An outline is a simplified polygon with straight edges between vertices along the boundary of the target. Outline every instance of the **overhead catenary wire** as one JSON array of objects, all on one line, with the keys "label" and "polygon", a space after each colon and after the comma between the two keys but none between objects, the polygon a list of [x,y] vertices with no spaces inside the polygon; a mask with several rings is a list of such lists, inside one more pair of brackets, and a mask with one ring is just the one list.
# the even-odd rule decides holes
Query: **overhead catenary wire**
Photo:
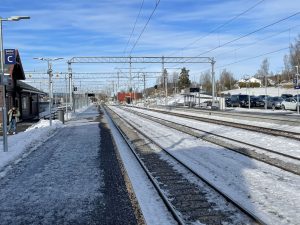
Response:
[{"label": "overhead catenary wire", "polygon": [[126,45],[124,50],[123,52],[125,55],[128,46],[131,40],[133,34],[135,30],[136,25],[141,13],[142,7],[143,9],[144,1],[145,0],[142,0],[142,2],[137,16],[133,27],[129,38]]},{"label": "overhead catenary wire", "polygon": [[260,54],[260,55],[253,56],[248,58],[243,59],[230,63],[220,66],[217,66],[216,69],[219,68],[223,68],[227,66],[233,65],[238,63],[250,60],[264,56],[276,53],[282,51],[289,49],[289,47],[283,47],[285,48],[281,48],[270,52]]},{"label": "overhead catenary wire", "polygon": [[[264,56],[269,55],[280,52],[286,50],[290,49],[288,48],[290,47],[285,47],[283,48],[282,48],[268,52],[257,55],[250,57],[246,58],[236,61],[226,64],[219,66],[216,67],[216,69],[224,68],[224,67],[236,64],[247,61],[257,58]],[[208,67],[207,69],[201,70],[200,73],[204,72],[210,69]]]},{"label": "overhead catenary wire", "polygon": [[[223,44],[201,53],[195,56],[195,57],[199,57],[203,55],[211,52],[215,50],[226,46],[235,42],[251,35],[258,32],[282,22],[287,20],[300,14],[300,11],[297,12],[291,15],[278,20],[272,23],[266,25],[248,33],[231,40]],[[180,63],[185,63],[189,61],[189,59],[186,60]],[[178,64],[174,65],[177,66]]]},{"label": "overhead catenary wire", "polygon": [[243,46],[235,49],[220,53],[220,54],[214,56],[216,57],[232,52],[242,49],[243,49],[253,46],[253,45],[268,39],[273,38],[281,34],[291,30],[292,29],[293,29],[300,26],[300,25],[295,25],[295,26],[287,28],[287,29],[274,33],[257,41],[251,43],[246,45],[247,46]]},{"label": "overhead catenary wire", "polygon": [[196,56],[198,57],[211,52],[217,49],[228,45],[242,39],[251,35],[258,32],[275,25],[286,20],[287,20],[300,14],[300,12],[297,12],[289,16],[276,21],[270,24],[264,26],[260,28],[246,34],[236,38],[230,41],[226,42],[223,44],[206,51],[201,53],[198,55]]},{"label": "overhead catenary wire", "polygon": [[131,55],[137,44],[145,30],[147,26],[155,12],[160,2],[160,0],[157,0],[157,1],[154,8],[147,21],[139,35],[130,51],[130,54],[128,55]]},{"label": "overhead catenary wire", "polygon": [[[190,43],[181,48],[179,51],[183,51],[186,48],[193,45],[199,41],[203,39],[213,33],[219,30],[235,20],[241,16],[247,13],[258,6],[259,5],[266,0],[262,0],[258,2],[237,15],[236,15],[224,23],[218,26],[210,31],[206,34]],[[177,51],[173,51],[175,52],[170,55],[174,55]]]}]

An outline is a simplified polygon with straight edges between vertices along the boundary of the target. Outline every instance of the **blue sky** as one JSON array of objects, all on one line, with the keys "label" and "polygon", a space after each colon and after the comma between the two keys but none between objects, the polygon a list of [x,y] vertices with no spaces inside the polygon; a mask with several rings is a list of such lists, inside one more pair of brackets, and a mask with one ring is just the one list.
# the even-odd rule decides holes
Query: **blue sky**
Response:
[{"label": "blue sky", "polygon": [[[268,57],[270,64],[270,69],[274,72],[281,71],[283,64],[283,57],[288,51],[288,47],[300,33],[300,14],[289,19],[249,36],[222,47],[216,48],[228,42],[260,28],[296,13],[300,11],[300,5],[294,0],[266,0],[262,1],[230,0],[219,1],[215,0],[161,0],[158,7],[141,38],[131,54],[133,56],[197,56],[204,52],[210,52],[202,56],[216,57],[216,76],[225,68],[233,73],[237,79],[247,74],[254,74],[258,69],[262,60]],[[32,19],[15,22],[3,22],[4,48],[15,48],[19,49],[25,71],[46,71],[46,63],[34,60],[33,57],[63,57],[65,60],[55,62],[53,71],[64,72],[68,71],[66,61],[75,56],[128,56],[129,52],[140,33],[155,5],[156,0],[144,0],[144,4],[133,35],[125,53],[124,51],[143,0],[67,0],[63,1],[53,0],[1,0],[0,11],[0,16],[4,18],[14,15],[29,15]],[[73,67],[74,72],[115,72],[118,65],[86,65],[80,64]],[[186,65],[190,70],[191,78],[198,80],[200,73],[209,69],[209,65]],[[213,30],[256,4],[258,5],[246,13],[227,24],[217,31],[209,33]],[[142,65],[143,71],[161,71],[161,65]],[[105,86],[113,81],[105,78],[100,81]],[[81,84],[93,88],[92,84],[82,80]],[[155,82],[149,78],[148,86]],[[272,54],[265,53],[281,50]],[[170,73],[175,70],[169,69]]]}]

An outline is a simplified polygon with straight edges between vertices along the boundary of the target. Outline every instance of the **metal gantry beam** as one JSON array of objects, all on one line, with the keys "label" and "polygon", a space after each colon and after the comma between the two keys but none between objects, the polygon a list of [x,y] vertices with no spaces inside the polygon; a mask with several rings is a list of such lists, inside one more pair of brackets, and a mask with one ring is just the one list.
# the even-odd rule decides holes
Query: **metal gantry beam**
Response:
[{"label": "metal gantry beam", "polygon": [[[101,57],[74,57],[67,61],[69,69],[72,63],[98,63],[107,64],[114,63],[129,64],[129,88],[132,92],[132,64],[140,63],[143,64],[161,64],[163,69],[166,64],[180,64],[184,63],[193,64],[207,63],[211,64],[212,70],[211,69],[212,81],[212,96],[213,102],[215,99],[215,74],[214,69],[215,61],[213,57],[163,57],[165,56],[159,57],[134,57],[130,56],[108,57],[103,56]],[[167,103],[167,85],[166,87],[166,105]],[[164,68],[161,72],[163,76]],[[119,72],[118,74],[118,83],[119,81]],[[139,73],[141,72],[136,72]]]},{"label": "metal gantry beam", "polygon": [[[121,71],[123,72],[109,72],[91,73],[81,72],[73,73],[73,80],[77,80],[80,79],[84,80],[93,79],[129,79],[129,75],[130,73],[126,71]],[[39,80],[48,79],[47,74],[48,73],[40,73],[42,72],[34,73],[30,73],[26,72],[25,71],[26,77],[30,77],[26,80]],[[142,71],[144,72],[132,72],[133,76],[131,77],[136,78],[137,76],[135,75],[146,75],[147,79],[155,78],[159,77],[161,74],[161,72],[146,72]],[[63,72],[54,72],[53,74],[59,75],[59,77],[54,76],[53,80],[64,80],[67,78],[63,77],[60,77],[60,75],[66,75],[69,73]],[[76,76],[78,75],[84,75],[82,76]]]},{"label": "metal gantry beam", "polygon": [[123,57],[119,56],[121,57],[74,57],[72,58],[67,62],[72,63],[157,63],[161,64],[163,60],[165,64],[172,63],[184,63],[188,62],[189,64],[192,63],[211,63],[214,59],[210,57],[133,57],[129,56],[127,57]]}]

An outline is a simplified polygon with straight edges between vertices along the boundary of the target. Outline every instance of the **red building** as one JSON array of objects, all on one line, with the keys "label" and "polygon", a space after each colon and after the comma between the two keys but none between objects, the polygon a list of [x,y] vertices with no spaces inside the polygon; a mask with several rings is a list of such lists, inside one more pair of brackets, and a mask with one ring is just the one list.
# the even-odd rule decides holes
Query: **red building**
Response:
[{"label": "red building", "polygon": [[130,92],[132,93],[128,92],[127,93],[125,92],[118,92],[117,98],[119,102],[129,103],[134,100],[137,100],[142,98],[142,93]]},{"label": "red building", "polygon": [[[17,49],[16,52],[16,63],[12,65],[4,65],[4,79],[6,80],[5,93],[3,92],[3,86],[0,86],[0,108],[2,108],[4,104],[3,99],[3,95],[5,94],[6,102],[6,107],[7,111],[14,106],[19,108],[20,114],[20,120],[30,119],[39,117],[39,95],[44,93],[37,89],[21,81],[26,79],[22,64],[20,55]],[[0,122],[2,122],[2,112],[0,112]]]}]

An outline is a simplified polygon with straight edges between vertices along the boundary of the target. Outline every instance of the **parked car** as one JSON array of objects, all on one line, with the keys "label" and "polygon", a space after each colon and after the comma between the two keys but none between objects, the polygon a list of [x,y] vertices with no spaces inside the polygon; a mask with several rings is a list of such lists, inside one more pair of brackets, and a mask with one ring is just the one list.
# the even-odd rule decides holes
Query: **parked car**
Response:
[{"label": "parked car", "polygon": [[258,98],[265,103],[263,104],[265,105],[266,100],[271,96],[268,95],[259,95]]},{"label": "parked car", "polygon": [[247,95],[232,95],[230,99],[231,105],[234,107],[246,107],[248,103],[248,100],[249,96]]},{"label": "parked car", "polygon": [[263,99],[256,96],[250,96],[251,107],[264,107],[265,103]]},{"label": "parked car", "polygon": [[[298,94],[298,98],[300,102],[300,94]],[[297,95],[295,95],[294,98],[295,99],[297,100]]]},{"label": "parked car", "polygon": [[260,95],[258,96],[260,99],[264,99],[270,97],[269,95]]},{"label": "parked car", "polygon": [[210,108],[212,105],[212,101],[206,100],[208,101],[201,102],[199,107],[202,108]]},{"label": "parked car", "polygon": [[282,103],[282,108],[288,110],[297,110],[297,100],[294,98],[289,98],[285,99]]},{"label": "parked car", "polygon": [[293,98],[293,95],[291,94],[283,94],[280,96],[284,99],[291,98]]},{"label": "parked car", "polygon": [[284,100],[283,98],[279,97],[269,97],[267,100],[267,108],[272,108],[273,110],[276,109],[281,109],[282,107],[282,103]]}]

